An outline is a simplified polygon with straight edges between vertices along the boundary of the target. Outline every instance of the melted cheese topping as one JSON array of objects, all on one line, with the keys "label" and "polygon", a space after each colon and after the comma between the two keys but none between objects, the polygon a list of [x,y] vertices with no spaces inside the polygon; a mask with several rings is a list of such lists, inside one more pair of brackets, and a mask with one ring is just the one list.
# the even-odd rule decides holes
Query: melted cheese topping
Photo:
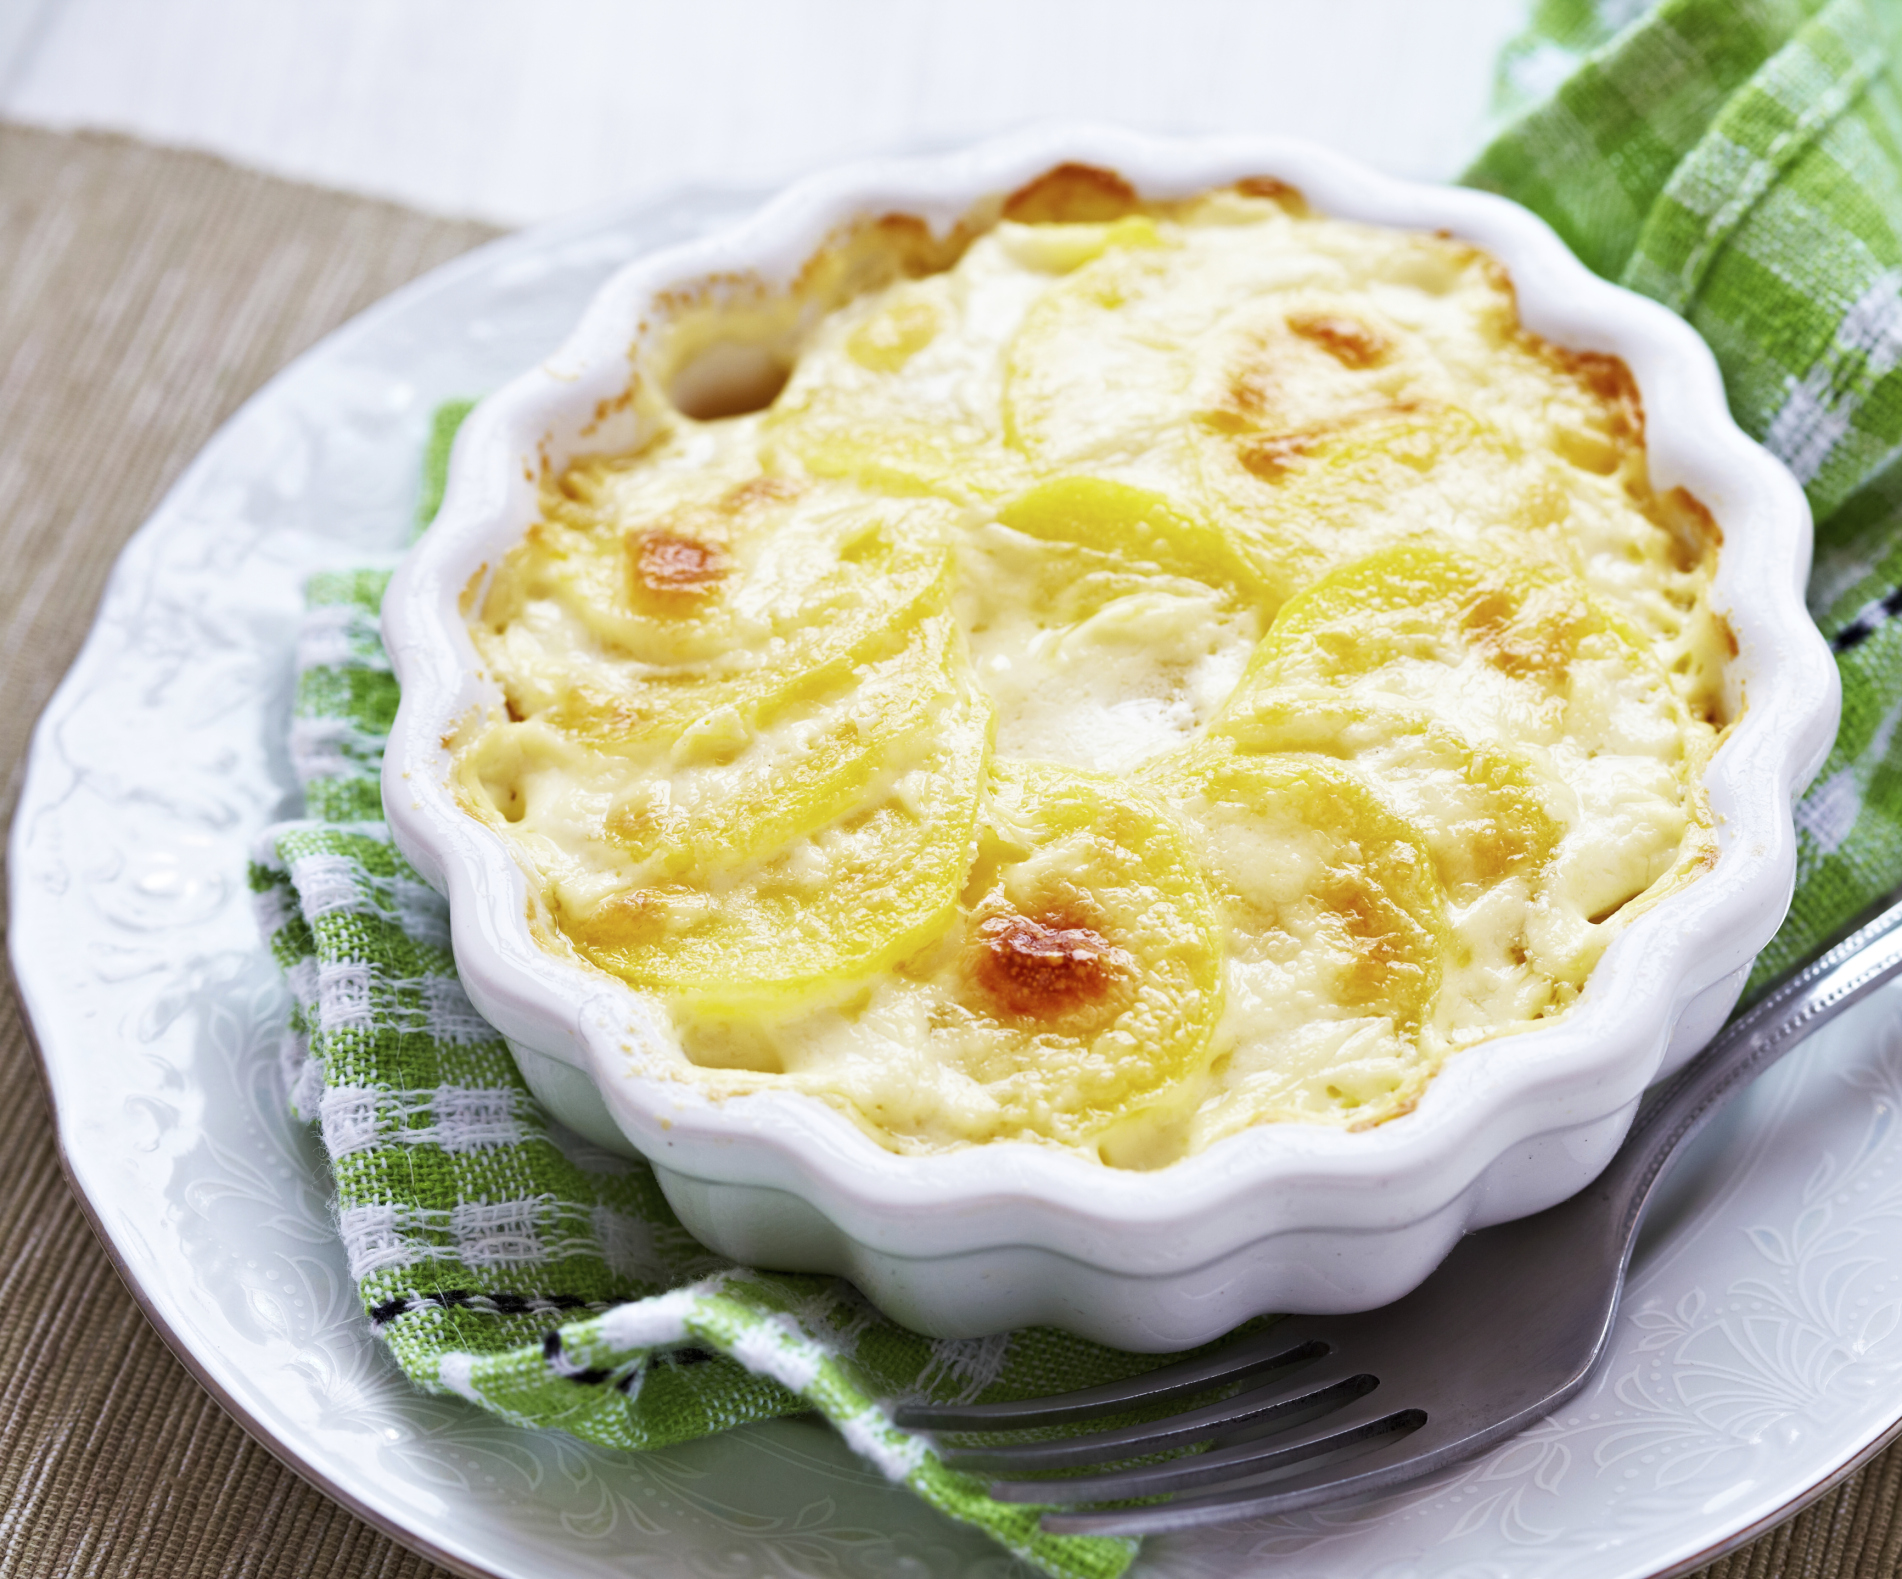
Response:
[{"label": "melted cheese topping", "polygon": [[1264,186],[1145,206],[1100,172],[1067,197],[1059,171],[944,267],[865,293],[799,329],[791,378],[765,411],[696,421],[661,400],[664,366],[641,381],[657,436],[637,454],[586,460],[546,487],[542,518],[496,573],[471,630],[507,705],[457,738],[459,793],[534,872],[539,936],[648,994],[677,1031],[678,1052],[640,1069],[729,1093],[783,1085],[824,1098],[900,1152],[1012,1139],[1067,1146],[1118,1166],[1157,1167],[1263,1121],[1368,1126],[1407,1110],[1451,1053],[1564,1012],[1613,933],[1714,858],[1700,775],[1719,734],[1727,633],[1707,602],[1717,536],[1696,501],[1648,486],[1637,394],[1619,362],[1556,350],[1521,330],[1502,271],[1467,245],[1309,216],[1295,196]]}]

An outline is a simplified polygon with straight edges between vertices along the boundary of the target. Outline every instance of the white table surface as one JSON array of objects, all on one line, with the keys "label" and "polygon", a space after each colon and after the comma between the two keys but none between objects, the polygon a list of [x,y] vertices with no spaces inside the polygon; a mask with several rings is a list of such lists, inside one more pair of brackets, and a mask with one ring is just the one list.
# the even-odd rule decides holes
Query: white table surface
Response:
[{"label": "white table surface", "polygon": [[1524,16],[1525,0],[754,0],[55,0],[0,0],[0,116],[58,128],[97,127],[216,152],[253,167],[511,226],[693,183],[764,187],[846,157],[964,141],[1038,119],[1090,117],[1156,130],[1288,133],[1310,136],[1399,174],[1444,179],[1480,145],[1494,57]]}]

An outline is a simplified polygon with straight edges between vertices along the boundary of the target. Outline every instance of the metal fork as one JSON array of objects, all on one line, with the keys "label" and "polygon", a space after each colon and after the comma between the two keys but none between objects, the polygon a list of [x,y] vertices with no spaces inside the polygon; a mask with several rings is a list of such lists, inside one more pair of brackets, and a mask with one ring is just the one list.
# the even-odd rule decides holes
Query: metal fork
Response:
[{"label": "metal fork", "polygon": [[[990,1493],[1001,1500],[1041,1504],[1090,1504],[1171,1496],[1167,1503],[1046,1513],[1041,1526],[1052,1533],[1143,1534],[1285,1512],[1398,1484],[1475,1454],[1551,1412],[1583,1387],[1607,1345],[1637,1230],[1667,1161],[1731,1095],[1797,1043],[1902,971],[1902,903],[1897,903],[1805,968],[1728,1026],[1697,1058],[1646,1097],[1620,1150],[1594,1183],[1558,1207],[1468,1235],[1417,1290],[1380,1310],[1346,1316],[1290,1317],[1208,1355],[1167,1365],[1121,1382],[1042,1399],[969,1406],[908,1405],[895,1413],[901,1427],[960,1433],[1053,1427],[1226,1392],[1215,1402],[1113,1429],[978,1447],[937,1443],[943,1460],[959,1469],[1004,1472]],[[1036,1478],[1092,1465],[1121,1464],[1093,1475]]]}]

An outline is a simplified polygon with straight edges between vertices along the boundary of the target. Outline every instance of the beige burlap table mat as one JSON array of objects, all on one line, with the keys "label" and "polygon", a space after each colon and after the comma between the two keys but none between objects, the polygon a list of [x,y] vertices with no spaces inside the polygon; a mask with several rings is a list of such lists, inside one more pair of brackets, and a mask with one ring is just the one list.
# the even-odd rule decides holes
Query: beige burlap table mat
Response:
[{"label": "beige burlap table mat", "polygon": [[[0,691],[0,750],[8,818],[31,725],[82,642],[105,576],[123,542],[218,424],[288,358],[407,279],[489,237],[491,230],[245,172],[209,158],[96,135],[69,136],[0,125]],[[29,1040],[11,993],[0,995],[0,1086],[17,1094],[0,1112],[0,1570],[7,1576],[151,1575],[156,1579],[344,1574],[409,1579],[441,1574],[308,1487],[249,1439],[172,1357],[123,1288],[62,1180]],[[1902,1447],[1755,1544],[1704,1571],[1705,1579],[1884,1579],[1902,1573]]]}]

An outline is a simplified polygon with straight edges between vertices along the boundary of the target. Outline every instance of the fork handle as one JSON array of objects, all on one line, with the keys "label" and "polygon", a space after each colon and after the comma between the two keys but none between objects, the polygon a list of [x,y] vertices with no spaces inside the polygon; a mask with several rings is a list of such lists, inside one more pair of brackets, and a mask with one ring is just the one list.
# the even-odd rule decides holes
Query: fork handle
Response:
[{"label": "fork handle", "polygon": [[1620,1211],[1620,1244],[1627,1257],[1665,1164],[1733,1094],[1805,1038],[1902,972],[1902,903],[1896,903],[1795,974],[1746,1013],[1729,1023],[1698,1056],[1647,1096],[1623,1144],[1597,1185]]}]

